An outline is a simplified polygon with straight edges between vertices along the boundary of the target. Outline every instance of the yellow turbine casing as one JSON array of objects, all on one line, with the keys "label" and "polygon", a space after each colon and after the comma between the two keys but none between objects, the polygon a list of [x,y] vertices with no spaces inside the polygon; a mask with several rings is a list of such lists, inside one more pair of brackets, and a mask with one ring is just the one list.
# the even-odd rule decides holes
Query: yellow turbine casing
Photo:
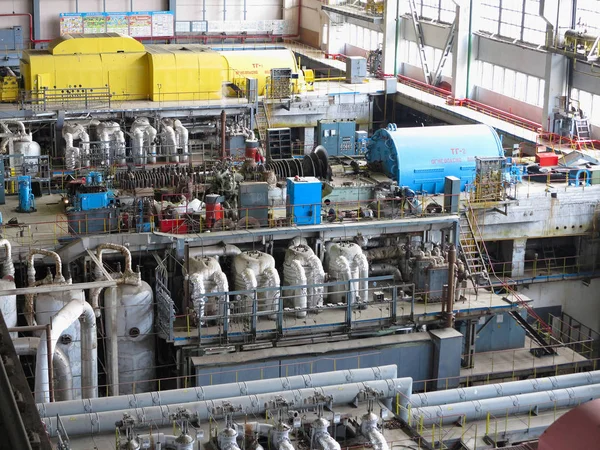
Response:
[{"label": "yellow turbine casing", "polygon": [[291,68],[293,74],[298,74],[298,78],[293,81],[293,92],[297,93],[305,90],[304,76],[297,66],[295,57],[292,51],[288,49],[268,49],[266,50],[242,50],[222,51],[221,53],[227,61],[227,80],[237,86],[241,89],[245,89],[246,78],[257,78],[258,87],[258,95],[265,95],[265,88],[267,81],[271,74],[271,69]]},{"label": "yellow turbine casing", "polygon": [[145,47],[135,39],[115,33],[106,34],[66,35],[53,41],[47,50],[24,50],[21,62],[21,72],[24,78],[25,90],[89,88],[109,88],[114,100],[132,100],[147,99],[149,90],[148,81],[148,65]]},{"label": "yellow turbine casing", "polygon": [[150,76],[151,98],[154,101],[207,100],[221,99],[222,95],[222,84],[226,71],[226,62],[222,55],[204,46],[192,44],[183,46],[179,45],[150,45],[145,47],[148,52]]}]

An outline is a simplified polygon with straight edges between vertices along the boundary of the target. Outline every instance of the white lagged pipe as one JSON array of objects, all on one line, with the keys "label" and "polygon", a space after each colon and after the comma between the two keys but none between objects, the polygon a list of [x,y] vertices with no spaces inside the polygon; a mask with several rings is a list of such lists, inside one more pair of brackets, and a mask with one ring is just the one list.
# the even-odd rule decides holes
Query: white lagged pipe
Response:
[{"label": "white lagged pipe", "polygon": [[[55,315],[52,318],[51,354],[53,355],[58,341],[63,332],[75,322],[84,311],[84,305],[80,298],[74,298]],[[50,398],[49,393],[50,388],[49,384],[48,367],[48,352],[46,344],[47,337],[45,329],[40,338],[40,344],[38,348],[36,361],[35,394],[36,402],[49,402]]]},{"label": "white lagged pipe", "polygon": [[[213,276],[213,280],[215,284],[215,292],[221,292],[228,293],[229,289],[228,281],[226,275],[221,271],[216,271]],[[218,300],[219,307],[218,310],[220,315],[224,316],[226,311],[229,307],[228,295],[224,294]]]},{"label": "white lagged pipe", "polygon": [[179,160],[177,153],[176,134],[173,127],[167,125],[163,126],[164,144],[165,149],[164,153],[169,156],[170,160],[173,162],[178,162]]},{"label": "white lagged pipe", "polygon": [[[256,275],[252,269],[246,269],[241,273],[241,277],[244,288],[242,289],[245,291],[255,292],[258,286]],[[246,313],[252,313],[252,304],[254,301],[254,296],[251,294],[246,294],[243,299],[240,308],[241,312]],[[258,312],[258,305],[255,306]]]},{"label": "white lagged pipe", "polygon": [[297,311],[295,316],[299,318],[306,317],[307,313],[306,309],[307,307],[307,279],[304,268],[301,263],[297,260],[293,260],[291,263],[291,267],[293,275],[293,279],[298,286],[294,291],[294,299],[293,299],[295,308],[299,308],[303,311]]},{"label": "white lagged pipe", "polygon": [[362,417],[362,421],[360,427],[361,434],[367,438],[371,444],[374,450],[389,450],[389,446],[386,440],[381,432],[378,427],[378,418],[373,412],[369,412]]},{"label": "white lagged pipe", "polygon": [[205,294],[205,278],[203,273],[193,273],[189,278],[190,288],[191,286],[190,298],[191,298],[194,310],[198,316],[202,324],[202,319],[205,314],[205,305],[206,301]]},{"label": "white lagged pipe", "polygon": [[274,320],[278,317],[276,313],[279,311],[279,304],[280,292],[278,288],[280,287],[280,278],[278,272],[273,266],[265,269],[262,275],[265,284],[259,287],[274,288],[264,293],[265,297],[264,307],[265,311],[273,312],[273,314],[269,314],[269,319]]},{"label": "white lagged pipe", "polygon": [[156,140],[157,130],[149,124],[145,130],[145,142],[146,142],[145,146],[148,150],[147,149],[148,158],[150,163],[156,163]]},{"label": "white lagged pipe", "polygon": [[[37,285],[36,280],[36,275],[34,263],[35,255],[41,254],[42,255],[49,256],[55,260],[55,274],[53,282],[55,284],[61,284],[66,282],[62,274],[62,262],[59,255],[56,253],[48,250],[40,249],[32,249],[27,256],[27,267],[28,285],[32,287]],[[29,325],[36,325],[35,315],[34,300],[35,294],[25,294],[25,301],[24,310],[27,321]]]},{"label": "white lagged pipe", "polygon": [[182,161],[185,162],[187,161],[188,145],[189,133],[187,129],[183,126],[180,120],[175,120],[173,125],[178,139],[178,147],[181,148],[183,154],[181,158]]},{"label": "white lagged pipe", "polygon": [[138,127],[133,130],[132,145],[132,149],[134,164],[144,163],[146,162],[143,156],[144,134],[143,130]]},{"label": "white lagged pipe", "polygon": [[307,280],[309,286],[308,291],[308,304],[309,308],[314,308],[323,306],[324,286],[318,286],[323,284],[325,279],[325,272],[321,261],[314,253],[308,257],[308,263],[311,267],[310,275]]},{"label": "white lagged pipe", "polygon": [[97,356],[97,337],[96,318],[94,310],[89,303],[83,301],[83,313],[80,318],[81,324],[81,350],[82,372],[82,396],[84,399],[89,398],[96,398],[98,395],[98,379]]},{"label": "white lagged pipe", "polygon": [[[71,401],[72,397],[73,381],[71,369],[67,356],[60,347],[56,347],[53,358],[54,380],[56,384],[55,401]],[[40,343],[46,347],[46,342],[41,342],[39,337],[19,337],[12,340],[17,355],[27,355],[36,356]]]},{"label": "white lagged pipe", "polygon": [[12,248],[10,242],[6,239],[0,239],[0,246],[3,246],[5,249],[5,259],[2,266],[2,277],[9,276],[15,277],[15,270],[14,265],[12,259]]},{"label": "white lagged pipe", "polygon": [[354,258],[354,264],[356,264],[361,280],[359,283],[359,294],[361,302],[369,302],[369,292],[368,281],[367,279],[369,275],[368,262],[366,256],[362,253],[358,253]]},{"label": "white lagged pipe", "polygon": [[[340,255],[333,261],[332,266],[334,272],[338,281],[343,281],[348,282],[352,277],[352,273],[349,261],[344,255]],[[343,292],[347,289],[351,289],[346,293],[346,300],[348,301],[348,297],[354,295],[352,287],[347,283],[343,286],[332,286],[331,289],[335,295],[339,293],[343,296]]]}]

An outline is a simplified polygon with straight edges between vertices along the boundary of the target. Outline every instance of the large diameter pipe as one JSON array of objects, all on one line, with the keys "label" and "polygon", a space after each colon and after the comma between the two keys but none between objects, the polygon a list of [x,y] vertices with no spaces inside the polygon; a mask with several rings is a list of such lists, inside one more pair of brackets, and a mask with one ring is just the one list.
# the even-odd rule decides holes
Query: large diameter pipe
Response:
[{"label": "large diameter pipe", "polygon": [[[57,382],[56,391],[54,392],[56,400],[72,400],[73,384],[72,373],[67,356],[60,347],[56,347],[53,359],[54,378]],[[36,355],[41,341],[39,337],[19,337],[12,340],[17,355],[22,356],[27,355],[32,356]]]},{"label": "large diameter pipe", "polygon": [[[58,340],[62,333],[74,323],[83,312],[83,302],[78,298],[72,300],[52,317],[52,334],[51,338],[47,340],[47,331],[42,332],[40,339],[44,344],[38,347],[36,363],[35,390],[35,398],[37,403],[50,401],[50,384],[49,375],[51,371],[48,361],[48,355],[53,356]],[[50,341],[50,349],[45,343],[48,340]]]},{"label": "large diameter pipe", "polygon": [[237,246],[229,244],[221,245],[190,248],[189,251],[189,257],[192,258],[197,257],[220,256],[235,256],[241,254],[241,250]]},{"label": "large diameter pipe", "polygon": [[464,420],[468,421],[485,419],[489,413],[502,417],[515,414],[527,414],[533,411],[540,411],[575,406],[594,399],[600,398],[600,383],[572,388],[544,391],[518,395],[514,396],[498,397],[469,402],[456,403],[445,405],[417,408],[412,410],[411,420],[427,426],[433,424],[449,424]]},{"label": "large diameter pipe", "polygon": [[600,370],[598,371],[586,372],[550,377],[532,379],[503,383],[483,385],[466,388],[461,388],[416,394],[411,395],[410,403],[412,408],[441,405],[452,403],[456,403],[499,397],[518,395],[527,393],[569,388],[586,385],[596,384],[600,384]]},{"label": "large diameter pipe", "polygon": [[[273,401],[276,397],[287,402],[294,408],[306,408],[312,405],[311,400],[315,395],[324,396],[331,399],[332,405],[340,405],[353,403],[361,392],[372,389],[381,392],[383,398],[393,398],[398,394],[409,397],[412,386],[412,378],[393,379],[364,382],[287,391],[272,392],[264,394],[225,398],[222,399],[144,408],[131,408],[97,413],[74,415],[60,415],[66,432],[69,436],[95,434],[114,431],[115,423],[123,418],[123,414],[129,414],[133,417],[143,417],[144,422],[153,424],[157,426],[168,426],[172,421],[168,418],[180,408],[184,408],[196,415],[198,420],[218,419],[224,416],[233,404],[236,415],[259,415],[273,407]],[[56,416],[43,418],[47,430],[51,437],[55,437],[57,430],[57,420]]]},{"label": "large diameter pipe", "polygon": [[267,379],[236,383],[231,383],[202,387],[196,387],[164,391],[81,400],[56,403],[41,403],[37,405],[41,417],[53,417],[57,415],[74,415],[88,413],[96,413],[131,408],[144,408],[156,406],[189,403],[204,400],[215,400],[221,398],[263,394],[275,391],[284,391],[349,383],[363,382],[377,380],[393,379],[397,377],[397,365],[387,365],[378,367],[319,373],[281,378]]},{"label": "large diameter pipe", "polygon": [[83,302],[83,313],[80,318],[81,324],[81,351],[82,373],[82,398],[89,399],[98,397],[98,379],[97,356],[97,337],[96,318],[93,307],[88,302]]}]

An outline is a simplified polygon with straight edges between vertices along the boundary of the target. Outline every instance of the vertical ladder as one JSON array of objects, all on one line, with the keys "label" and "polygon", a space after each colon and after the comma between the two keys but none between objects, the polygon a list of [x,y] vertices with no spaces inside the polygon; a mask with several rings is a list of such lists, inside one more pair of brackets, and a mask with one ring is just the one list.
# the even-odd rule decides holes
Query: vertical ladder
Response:
[{"label": "vertical ladder", "polygon": [[556,267],[556,255],[553,246],[548,246],[544,245],[542,248],[542,252],[546,269],[548,274],[551,274]]},{"label": "vertical ladder", "polygon": [[574,121],[575,123],[576,135],[579,140],[588,140],[591,138],[590,127],[588,118],[575,118]]},{"label": "vertical ladder", "polygon": [[424,37],[421,24],[418,17],[416,5],[414,0],[409,0],[409,3],[411,11],[412,20],[413,24],[421,61],[422,67],[424,74],[425,80],[428,84],[432,84],[432,76],[427,60],[425,50]]},{"label": "vertical ladder", "polygon": [[451,52],[455,35],[457,18],[456,17],[450,28],[449,32],[444,49],[434,76],[433,79],[433,85],[438,86],[442,79],[442,72],[450,52]]}]

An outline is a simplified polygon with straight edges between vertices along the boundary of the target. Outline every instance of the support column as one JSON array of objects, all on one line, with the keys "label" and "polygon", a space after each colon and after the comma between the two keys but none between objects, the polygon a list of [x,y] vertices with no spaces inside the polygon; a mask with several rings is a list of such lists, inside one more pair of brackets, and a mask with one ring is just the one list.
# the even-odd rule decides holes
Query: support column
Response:
[{"label": "support column", "polygon": [[40,4],[41,0],[33,0],[32,5],[32,24],[33,30],[32,34],[34,40],[41,40],[41,25]]},{"label": "support column", "polygon": [[[558,97],[565,96],[569,96],[570,92],[569,83],[569,59],[562,55],[553,53],[550,51],[546,53],[545,76],[545,83],[543,109],[543,114],[541,120],[542,126],[545,131],[553,131],[553,120],[554,110],[558,105]],[[575,8],[576,0],[541,0],[539,7],[539,14],[546,22],[547,34],[545,43],[549,46],[553,46],[558,37],[557,33],[561,30],[572,28],[574,24]]]},{"label": "support column", "polygon": [[389,0],[385,2],[384,15],[384,35],[382,51],[382,70],[384,74],[392,74],[395,76],[399,74],[398,50],[402,21],[400,17],[398,17],[399,5],[400,0]]},{"label": "support column", "polygon": [[454,42],[452,52],[452,94],[454,98],[469,98],[471,89],[470,73],[471,65],[473,58],[473,38],[472,29],[473,5],[471,0],[455,0],[456,6],[456,28]]},{"label": "support column", "polygon": [[304,127],[302,134],[302,140],[304,144],[304,154],[309,154],[312,150],[315,145],[315,127]]},{"label": "support column", "polygon": [[527,238],[522,238],[513,240],[512,262],[512,266],[511,277],[520,277],[524,275],[525,267],[525,251],[527,242]]}]

